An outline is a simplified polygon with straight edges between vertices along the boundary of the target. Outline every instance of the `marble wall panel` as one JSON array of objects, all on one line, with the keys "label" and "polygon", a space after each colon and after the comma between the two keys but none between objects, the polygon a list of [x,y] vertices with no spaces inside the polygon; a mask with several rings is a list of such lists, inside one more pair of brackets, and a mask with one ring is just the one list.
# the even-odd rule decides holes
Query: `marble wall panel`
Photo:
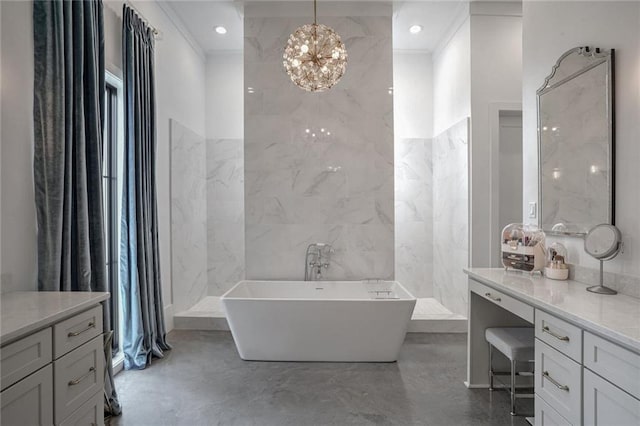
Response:
[{"label": "marble wall panel", "polygon": [[433,235],[432,162],[432,139],[408,138],[397,138],[395,142],[395,265],[396,279],[417,297],[433,297]]},{"label": "marble wall panel", "polygon": [[204,139],[172,118],[170,122],[171,148],[171,221],[173,302],[175,312],[180,312],[189,308],[207,295],[207,204],[206,171],[206,148]]},{"label": "marble wall panel", "polygon": [[433,296],[446,307],[456,314],[467,315],[467,277],[461,270],[469,264],[469,179],[468,168],[469,146],[469,119],[464,119],[434,138],[433,143],[433,280]]},{"label": "marble wall panel", "polygon": [[220,296],[245,277],[245,270],[244,260],[245,254],[244,241],[244,145],[242,139],[211,139],[206,141],[206,155],[207,171],[206,180],[207,192],[206,197],[207,201],[208,289],[208,296]]},{"label": "marble wall panel", "polygon": [[244,186],[246,275],[247,279],[302,279],[304,274],[304,256],[307,245],[314,242],[331,243],[335,250],[331,266],[325,273],[325,279],[394,278],[394,169],[392,96],[388,93],[392,83],[391,8],[386,16],[355,16],[322,18],[321,22],[331,26],[343,37],[350,57],[346,73],[335,87],[325,93],[307,93],[293,84],[282,67],[282,51],[289,34],[298,26],[308,22],[308,18],[255,17],[250,13],[245,13],[245,85],[254,90],[245,94]]}]

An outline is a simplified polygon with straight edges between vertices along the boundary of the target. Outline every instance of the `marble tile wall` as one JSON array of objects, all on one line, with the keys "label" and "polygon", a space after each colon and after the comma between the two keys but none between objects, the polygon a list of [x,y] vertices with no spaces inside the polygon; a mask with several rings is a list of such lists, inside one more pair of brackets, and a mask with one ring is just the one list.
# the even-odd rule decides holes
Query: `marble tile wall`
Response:
[{"label": "marble tile wall", "polygon": [[468,182],[469,130],[469,119],[464,119],[434,138],[432,150],[433,156],[433,285],[434,297],[446,307],[456,314],[467,315],[467,279],[461,268],[468,266],[469,256],[469,186]]},{"label": "marble tile wall", "polygon": [[432,140],[416,138],[396,138],[395,144],[395,276],[415,297],[433,297],[433,224],[432,163],[431,159],[432,151]]},{"label": "marble tile wall", "polygon": [[220,296],[244,277],[245,242],[244,237],[244,143],[242,139],[211,139],[206,142],[207,183],[206,187],[207,211],[207,236],[208,296]]},{"label": "marble tile wall", "polygon": [[173,119],[170,122],[171,150],[171,205],[172,275],[174,312],[185,311],[207,295],[207,210],[206,177],[206,152],[205,139]]},{"label": "marble tile wall", "polygon": [[319,21],[334,28],[343,38],[349,57],[347,72],[335,87],[325,93],[307,93],[292,84],[282,67],[282,52],[289,34],[297,27],[309,22],[309,18],[255,17],[245,8],[245,55],[244,60],[245,86],[253,88],[253,93],[245,93],[245,246],[247,279],[302,279],[304,275],[304,256],[307,245],[314,242],[331,243],[335,249],[331,266],[324,274],[326,279],[394,278],[394,181],[393,106],[389,89],[392,85],[392,40],[391,7],[384,16],[367,16],[319,17]]}]

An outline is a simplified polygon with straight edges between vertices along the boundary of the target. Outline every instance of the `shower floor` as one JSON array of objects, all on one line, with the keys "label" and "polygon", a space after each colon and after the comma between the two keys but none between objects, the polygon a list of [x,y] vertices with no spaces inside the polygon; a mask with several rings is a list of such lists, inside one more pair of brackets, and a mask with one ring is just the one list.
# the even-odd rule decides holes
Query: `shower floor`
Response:
[{"label": "shower floor", "polygon": [[[412,332],[433,333],[463,333],[467,331],[467,322],[465,317],[453,313],[433,298],[418,298],[414,310],[408,331]],[[174,318],[174,325],[175,329],[192,330],[229,330],[224,310],[219,297],[207,296],[187,311],[176,314]]]}]

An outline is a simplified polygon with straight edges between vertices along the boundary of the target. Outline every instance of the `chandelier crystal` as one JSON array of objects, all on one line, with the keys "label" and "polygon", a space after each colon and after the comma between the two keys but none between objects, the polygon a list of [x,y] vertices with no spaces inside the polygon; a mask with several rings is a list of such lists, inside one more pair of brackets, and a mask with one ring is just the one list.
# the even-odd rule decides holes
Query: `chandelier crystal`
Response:
[{"label": "chandelier crystal", "polygon": [[316,23],[316,1],[314,0],[314,23],[304,25],[296,29],[289,37],[283,56],[283,65],[292,82],[306,91],[317,92],[328,90],[337,83],[346,71],[347,55],[346,49],[339,35],[330,27]]}]

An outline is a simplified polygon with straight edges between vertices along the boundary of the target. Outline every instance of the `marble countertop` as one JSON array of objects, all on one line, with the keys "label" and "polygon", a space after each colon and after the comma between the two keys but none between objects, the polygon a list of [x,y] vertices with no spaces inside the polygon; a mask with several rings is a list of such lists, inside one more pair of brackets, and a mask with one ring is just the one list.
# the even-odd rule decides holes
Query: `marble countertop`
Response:
[{"label": "marble countertop", "polygon": [[108,292],[13,292],[0,294],[0,345],[4,344],[45,327],[53,323],[71,316],[108,299],[110,295]]},{"label": "marble countertop", "polygon": [[465,268],[464,270],[471,278],[535,307],[556,315],[578,325],[582,328],[620,344],[640,354],[640,299],[624,295],[601,295],[585,291],[588,285],[571,280],[563,281],[552,280],[536,274],[532,275],[517,271],[506,271],[502,268]]}]

